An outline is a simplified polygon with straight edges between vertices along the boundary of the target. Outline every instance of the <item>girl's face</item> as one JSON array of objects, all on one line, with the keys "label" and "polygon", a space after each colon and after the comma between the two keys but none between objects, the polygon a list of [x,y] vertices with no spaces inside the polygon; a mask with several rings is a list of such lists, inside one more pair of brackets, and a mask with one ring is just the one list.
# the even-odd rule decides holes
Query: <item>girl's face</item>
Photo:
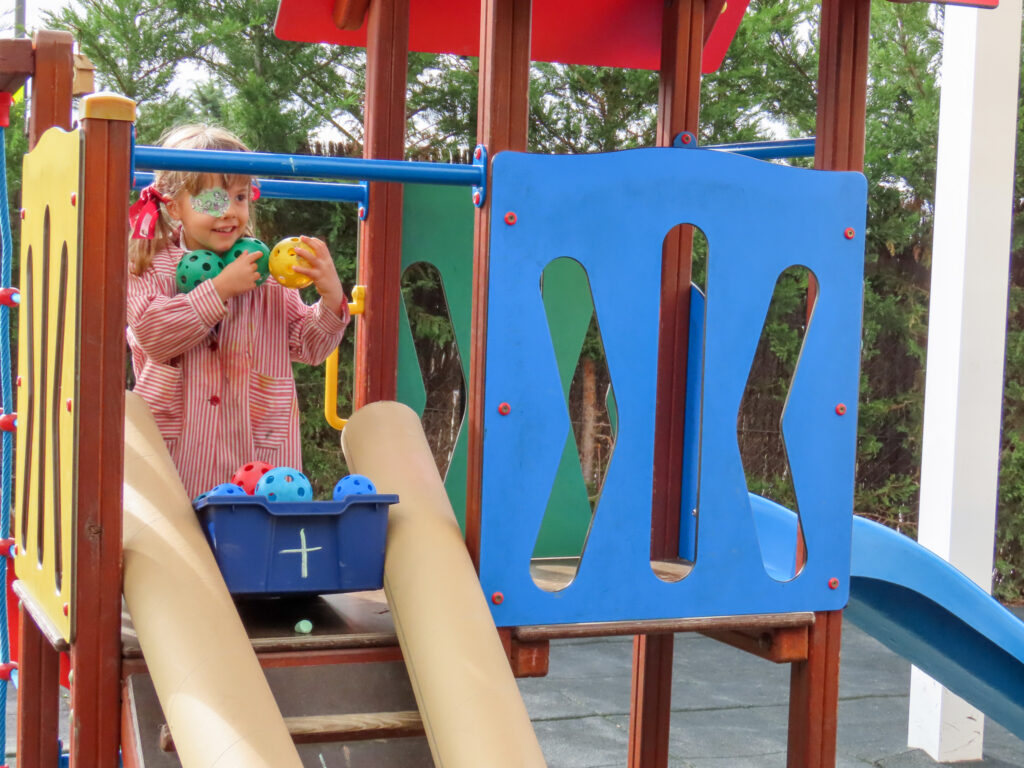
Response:
[{"label": "girl's face", "polygon": [[250,218],[249,205],[251,187],[249,181],[236,181],[226,190],[221,185],[221,178],[211,176],[202,190],[194,195],[185,190],[181,192],[166,205],[171,216],[181,222],[183,234],[182,247],[188,250],[206,249],[219,253],[227,252],[244,233]]}]

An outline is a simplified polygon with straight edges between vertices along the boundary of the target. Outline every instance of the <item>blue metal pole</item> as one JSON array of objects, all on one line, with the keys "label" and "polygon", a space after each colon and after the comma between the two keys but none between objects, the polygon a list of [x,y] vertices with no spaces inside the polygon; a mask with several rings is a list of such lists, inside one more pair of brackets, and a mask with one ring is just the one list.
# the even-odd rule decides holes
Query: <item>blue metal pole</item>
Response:
[{"label": "blue metal pole", "polygon": [[286,177],[329,178],[463,186],[483,186],[485,179],[483,166],[371,159],[326,157],[213,150],[191,150],[135,145],[134,154],[135,167],[144,170],[190,171]]},{"label": "blue metal pole", "polygon": [[706,145],[700,148],[739,154],[759,159],[776,159],[813,156],[815,149],[815,137],[772,141],[750,142],[733,143],[716,145]]},{"label": "blue metal pole", "polygon": [[[338,183],[257,179],[261,197],[276,199],[285,199],[357,203],[366,205],[367,189],[364,184],[346,184]],[[140,189],[152,183],[154,176],[153,172],[136,171],[133,176],[133,189]]]}]

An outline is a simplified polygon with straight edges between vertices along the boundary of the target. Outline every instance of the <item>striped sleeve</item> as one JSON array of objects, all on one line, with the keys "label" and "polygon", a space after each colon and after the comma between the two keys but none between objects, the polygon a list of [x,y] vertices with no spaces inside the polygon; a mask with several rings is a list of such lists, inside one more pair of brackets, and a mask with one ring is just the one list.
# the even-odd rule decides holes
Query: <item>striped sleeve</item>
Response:
[{"label": "striped sleeve", "polygon": [[340,343],[350,319],[347,301],[342,303],[342,316],[338,317],[320,301],[313,305],[306,305],[302,300],[297,290],[281,288],[287,295],[285,299],[288,324],[289,349],[292,361],[315,365],[322,363]]},{"label": "striped sleeve", "polygon": [[129,274],[127,315],[128,325],[135,343],[153,361],[166,362],[180,355],[204,341],[211,329],[226,316],[226,305],[220,298],[211,281],[205,281],[187,294],[168,295],[157,273],[151,269],[141,276]]}]

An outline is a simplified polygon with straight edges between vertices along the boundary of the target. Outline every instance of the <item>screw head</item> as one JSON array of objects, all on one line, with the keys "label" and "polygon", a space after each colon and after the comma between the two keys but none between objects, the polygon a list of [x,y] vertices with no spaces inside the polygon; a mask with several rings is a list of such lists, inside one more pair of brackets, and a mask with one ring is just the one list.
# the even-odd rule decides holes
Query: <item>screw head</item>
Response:
[{"label": "screw head", "polygon": [[480,206],[481,196],[479,191],[474,191],[472,196],[472,200],[475,205]]},{"label": "screw head", "polygon": [[366,215],[366,208],[362,205],[360,205],[357,210],[358,216],[361,219],[365,219]]},{"label": "screw head", "polygon": [[72,412],[73,404],[72,398],[68,398],[66,401],[66,408],[69,413]]},{"label": "screw head", "polygon": [[510,211],[504,215],[504,220],[507,225],[515,225],[517,221],[517,216],[515,212]]},{"label": "screw head", "polygon": [[499,404],[498,409],[499,414],[504,415],[508,415],[511,410],[511,405],[507,402],[503,402]]},{"label": "screw head", "polygon": [[478,147],[475,148],[474,153],[474,158],[478,160],[482,159],[482,148],[478,146]]},{"label": "screw head", "polygon": [[835,406],[835,413],[840,416],[845,415],[847,408],[844,403],[840,403]]},{"label": "screw head", "polygon": [[504,600],[504,595],[500,592],[494,592],[491,597],[491,601],[494,605],[498,605],[502,604]]},{"label": "screw head", "polygon": [[838,589],[840,583],[838,578],[833,577],[828,580],[828,585],[830,589],[834,590]]},{"label": "screw head", "polygon": [[853,227],[849,227],[844,230],[844,234],[845,238],[849,240],[854,238],[856,233]]},{"label": "screw head", "polygon": [[64,603],[62,607],[63,615],[65,616],[69,616],[69,605],[68,603]]},{"label": "screw head", "polygon": [[70,196],[70,202],[72,206],[76,206],[77,204],[77,194],[73,192],[72,192]]}]

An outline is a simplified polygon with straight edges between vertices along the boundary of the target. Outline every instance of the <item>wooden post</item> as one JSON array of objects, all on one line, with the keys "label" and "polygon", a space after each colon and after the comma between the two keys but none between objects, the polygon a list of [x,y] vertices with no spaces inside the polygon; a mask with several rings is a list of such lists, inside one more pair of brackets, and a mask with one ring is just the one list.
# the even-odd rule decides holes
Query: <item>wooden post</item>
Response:
[{"label": "wooden post", "polygon": [[115,96],[96,97],[83,101],[82,122],[85,139],[83,165],[83,212],[80,320],[78,429],[79,439],[77,476],[76,625],[70,658],[74,672],[71,700],[72,716],[70,750],[72,768],[115,768],[118,764],[120,717],[121,544],[124,437],[124,392],[126,306],[129,163],[135,107],[131,100]]},{"label": "wooden post", "polygon": [[[490,161],[500,152],[506,150],[525,151],[527,144],[531,17],[531,0],[482,0],[481,27],[478,126],[478,141],[486,147]],[[476,213],[474,246],[470,375],[467,413],[469,432],[467,466],[466,543],[474,564],[479,568],[480,526],[482,474],[484,384],[486,351],[491,195]]]},{"label": "wooden post", "polygon": [[74,77],[73,38],[70,32],[43,30],[36,33],[33,41],[35,58],[32,79],[32,95],[29,119],[29,151],[33,148],[44,131],[53,126],[71,130],[71,106]]},{"label": "wooden post", "polygon": [[[819,64],[817,133],[815,167],[824,170],[862,170],[865,144],[865,120],[870,9],[870,0],[822,0]],[[810,633],[808,660],[792,664],[789,721],[788,767],[793,768],[818,768],[835,765],[839,672],[842,619],[841,611],[819,612]],[[808,290],[808,306],[813,304],[817,286],[811,281]],[[803,558],[801,541],[799,553]]]},{"label": "wooden post", "polygon": [[[28,611],[23,606],[19,611],[20,625],[19,629],[18,760],[22,765],[54,765],[58,760],[59,655],[40,631]],[[33,45],[32,95],[29,123],[29,149],[33,147],[45,131],[52,126],[70,130],[73,75],[73,37],[67,32],[41,31],[34,36]]]},{"label": "wooden post", "polygon": [[[663,246],[661,303],[652,505],[652,559],[677,557],[679,548],[682,451],[686,394],[685,378],[688,344],[693,227],[673,229]],[[679,132],[698,130],[701,59],[705,29],[705,0],[672,0],[666,4],[663,17],[657,144],[667,148]],[[630,768],[664,768],[668,761],[674,634],[653,634],[634,637],[629,754]]]},{"label": "wooden post", "polygon": [[[395,399],[397,386],[398,334],[401,294],[402,184],[372,181],[369,188],[368,216],[361,226],[359,264],[360,280],[367,288],[366,308],[359,325],[356,343],[356,369],[358,373],[354,394],[355,408],[378,400]],[[367,60],[364,158],[401,160],[404,156],[409,19],[409,0],[375,0],[370,6],[367,22]]]},{"label": "wooden post", "polygon": [[19,639],[17,759],[19,765],[32,766],[57,766],[59,761],[58,746],[59,698],[59,655],[39,630],[28,611],[22,605],[19,610]]}]

